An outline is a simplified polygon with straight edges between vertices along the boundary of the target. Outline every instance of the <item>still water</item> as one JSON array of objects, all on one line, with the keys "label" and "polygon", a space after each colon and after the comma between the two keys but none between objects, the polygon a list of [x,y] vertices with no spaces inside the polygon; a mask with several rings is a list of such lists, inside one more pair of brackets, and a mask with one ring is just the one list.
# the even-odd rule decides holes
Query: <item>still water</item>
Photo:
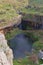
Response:
[{"label": "still water", "polygon": [[19,58],[23,58],[27,55],[26,54],[32,51],[32,40],[30,38],[26,37],[24,33],[23,33],[16,35],[16,36],[8,42],[10,42],[10,45],[12,49],[14,54],[14,58],[18,59]]}]

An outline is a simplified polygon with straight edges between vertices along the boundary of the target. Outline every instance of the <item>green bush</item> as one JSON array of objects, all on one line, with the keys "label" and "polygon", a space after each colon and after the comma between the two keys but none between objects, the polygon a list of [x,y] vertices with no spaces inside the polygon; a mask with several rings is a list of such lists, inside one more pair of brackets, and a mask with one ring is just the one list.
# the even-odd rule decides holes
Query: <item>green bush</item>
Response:
[{"label": "green bush", "polygon": [[41,50],[39,49],[43,49],[43,42],[41,41],[36,41],[33,45],[33,49],[34,47],[36,51]]}]

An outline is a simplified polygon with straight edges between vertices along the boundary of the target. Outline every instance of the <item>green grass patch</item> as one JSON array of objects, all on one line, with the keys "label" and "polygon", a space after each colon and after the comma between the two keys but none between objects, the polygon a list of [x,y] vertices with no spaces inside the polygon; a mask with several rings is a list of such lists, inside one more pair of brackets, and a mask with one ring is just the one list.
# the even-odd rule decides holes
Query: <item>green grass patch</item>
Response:
[{"label": "green grass patch", "polygon": [[[14,24],[16,20],[12,20],[16,18],[17,18],[18,14],[17,14],[15,9],[14,9],[12,4],[6,3],[1,3],[0,6],[0,18],[1,24],[0,22],[0,27],[4,27],[5,26],[10,25],[10,23],[13,23],[14,21]],[[3,20],[4,20],[4,21],[3,22]],[[9,23],[9,24],[8,24],[8,23]]]},{"label": "green grass patch", "polygon": [[43,49],[43,42],[39,40],[39,41],[34,42],[33,47],[34,48],[36,53],[40,52],[38,51],[42,49]]},{"label": "green grass patch", "polygon": [[28,58],[26,56],[26,58],[15,60],[14,59],[14,63],[13,61],[14,65],[40,65],[38,64],[37,64],[32,61]]},{"label": "green grass patch", "polygon": [[23,8],[22,11],[23,13],[28,14],[33,14],[36,15],[34,14],[39,15],[43,15],[43,7],[41,8],[36,8],[32,7],[34,8],[30,7],[32,8]]},{"label": "green grass patch", "polygon": [[18,34],[22,33],[24,31],[17,29],[19,28],[15,28],[10,31],[5,34],[7,35],[5,35],[7,40],[11,39],[12,38]]},{"label": "green grass patch", "polygon": [[16,16],[17,15],[15,9],[14,10],[13,5],[9,4],[0,4],[0,19],[9,19],[9,20]]},{"label": "green grass patch", "polygon": [[26,32],[25,30],[25,35],[30,38],[31,38],[33,42],[35,42],[39,40],[39,36],[36,35],[32,32]]}]

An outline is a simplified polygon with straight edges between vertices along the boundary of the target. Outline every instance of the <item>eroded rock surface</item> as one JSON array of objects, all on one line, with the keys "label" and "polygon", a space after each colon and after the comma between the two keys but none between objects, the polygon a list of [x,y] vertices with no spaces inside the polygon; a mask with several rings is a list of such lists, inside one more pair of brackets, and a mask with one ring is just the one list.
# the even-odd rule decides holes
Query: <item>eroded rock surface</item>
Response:
[{"label": "eroded rock surface", "polygon": [[13,65],[13,52],[12,51],[7,44],[7,39],[6,41],[5,37],[3,33],[0,33],[0,65]]}]

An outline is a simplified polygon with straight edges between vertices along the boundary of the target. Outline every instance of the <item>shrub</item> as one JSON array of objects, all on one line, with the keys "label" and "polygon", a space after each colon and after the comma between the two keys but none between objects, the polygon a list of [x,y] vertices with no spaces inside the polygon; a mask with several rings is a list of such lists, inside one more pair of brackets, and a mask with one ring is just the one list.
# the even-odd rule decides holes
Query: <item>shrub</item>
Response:
[{"label": "shrub", "polygon": [[41,41],[36,41],[33,45],[33,46],[35,49],[37,51],[41,49],[43,49],[43,42]]}]

